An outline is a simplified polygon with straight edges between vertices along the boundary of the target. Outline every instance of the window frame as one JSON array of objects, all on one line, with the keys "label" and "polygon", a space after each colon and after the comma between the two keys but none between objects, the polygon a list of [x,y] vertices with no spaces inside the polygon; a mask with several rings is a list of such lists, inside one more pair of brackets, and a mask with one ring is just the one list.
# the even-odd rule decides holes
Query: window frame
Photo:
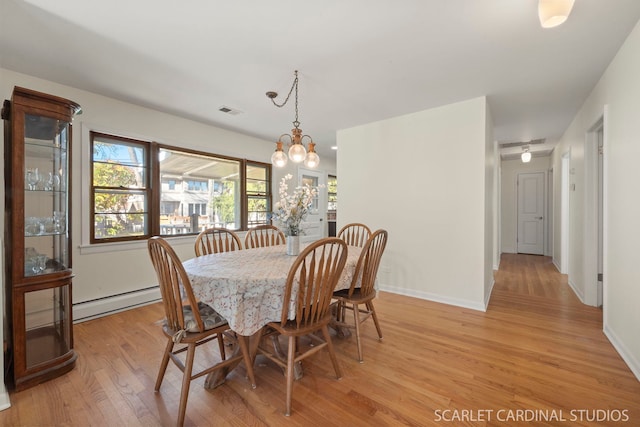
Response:
[{"label": "window frame", "polygon": [[[240,228],[233,231],[245,231],[249,229],[248,222],[248,206],[249,196],[247,192],[247,168],[251,166],[265,167],[267,177],[265,193],[268,208],[272,207],[272,168],[270,163],[228,156],[160,143],[143,139],[121,136],[102,131],[89,130],[89,145],[90,149],[89,162],[90,179],[88,184],[90,199],[88,232],[90,245],[102,245],[111,243],[132,242],[146,240],[153,236],[159,235],[168,238],[198,235],[198,232],[189,232],[178,234],[160,234],[161,202],[162,187],[161,183],[159,154],[162,149],[211,158],[239,162],[239,176],[240,194],[235,202],[240,216]],[[96,238],[95,229],[95,190],[100,187],[94,186],[94,162],[93,153],[94,135],[130,144],[138,144],[145,148],[145,166],[147,170],[146,179],[147,211],[148,219],[147,232],[140,235],[108,238]],[[211,208],[207,206],[207,211]],[[267,218],[267,223],[271,222]]]},{"label": "window frame", "polygon": [[143,150],[143,167],[147,169],[144,178],[144,188],[139,189],[131,187],[124,189],[130,191],[144,192],[147,206],[146,213],[148,217],[147,229],[151,232],[153,223],[152,218],[152,208],[151,204],[153,199],[152,188],[152,171],[150,159],[151,159],[151,148],[146,141],[95,131],[90,131],[90,166],[89,193],[90,197],[89,220],[90,238],[89,240],[91,244],[98,244],[114,242],[143,240],[148,239],[148,234],[109,238],[96,238],[96,232],[95,227],[96,223],[95,218],[96,213],[95,206],[96,188],[101,189],[116,189],[116,187],[102,186],[94,186],[94,161],[93,156],[94,140],[94,136],[121,142],[124,144],[141,147]]}]

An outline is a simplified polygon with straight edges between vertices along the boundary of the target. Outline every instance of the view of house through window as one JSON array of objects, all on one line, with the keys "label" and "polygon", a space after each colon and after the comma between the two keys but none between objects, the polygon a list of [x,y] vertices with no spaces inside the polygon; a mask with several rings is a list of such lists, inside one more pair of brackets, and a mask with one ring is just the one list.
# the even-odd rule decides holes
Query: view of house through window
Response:
[{"label": "view of house through window", "polygon": [[271,209],[270,165],[241,159],[227,158],[98,133],[91,131],[92,157],[92,242],[99,242],[147,238],[153,235],[171,235],[197,233],[206,228],[219,227],[240,230],[268,223],[268,213]]},{"label": "view of house through window", "polygon": [[171,149],[161,148],[159,152],[159,168],[161,189],[160,196],[161,209],[160,216],[160,234],[180,234],[188,232],[199,232],[200,228],[221,227],[237,230],[241,228],[240,189],[240,177],[241,161],[218,158]]}]

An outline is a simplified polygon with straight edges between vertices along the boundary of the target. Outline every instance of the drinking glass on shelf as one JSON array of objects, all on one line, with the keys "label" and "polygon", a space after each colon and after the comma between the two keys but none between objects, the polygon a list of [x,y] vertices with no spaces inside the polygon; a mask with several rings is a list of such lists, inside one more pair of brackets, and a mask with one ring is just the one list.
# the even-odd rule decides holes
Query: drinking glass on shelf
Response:
[{"label": "drinking glass on shelf", "polygon": [[56,233],[61,233],[65,232],[65,217],[64,212],[58,211],[54,211],[54,217],[53,215],[54,221],[54,229]]},{"label": "drinking glass on shelf", "polygon": [[59,175],[55,173],[53,173],[52,176],[52,190],[56,191],[60,191],[61,187],[61,181]]},{"label": "drinking glass on shelf", "polygon": [[25,221],[25,235],[30,236],[40,235],[44,231],[41,222],[41,218],[32,217],[28,217]]},{"label": "drinking glass on shelf", "polygon": [[42,218],[43,227],[46,234],[54,233],[57,231],[55,225],[55,218],[53,217],[44,217],[46,218]]},{"label": "drinking glass on shelf", "polygon": [[53,188],[53,173],[51,172],[48,173],[48,178],[44,184],[44,190],[47,191],[51,191]]},{"label": "drinking glass on shelf", "polygon": [[28,189],[31,190],[36,190],[37,188],[37,184],[38,184],[40,180],[40,176],[38,170],[38,168],[28,168],[26,171],[26,181],[28,185]]},{"label": "drinking glass on shelf", "polygon": [[35,274],[39,274],[43,272],[46,268],[47,256],[45,255],[38,255],[34,257],[32,266],[32,270]]}]

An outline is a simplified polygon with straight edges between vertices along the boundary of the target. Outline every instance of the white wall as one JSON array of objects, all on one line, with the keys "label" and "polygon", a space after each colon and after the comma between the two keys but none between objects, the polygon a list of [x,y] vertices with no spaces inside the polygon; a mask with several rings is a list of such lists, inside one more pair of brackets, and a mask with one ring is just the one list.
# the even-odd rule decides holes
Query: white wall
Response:
[{"label": "white wall", "polygon": [[[503,253],[517,253],[517,181],[519,173],[540,172],[544,172],[546,178],[549,167],[550,161],[549,155],[542,157],[532,157],[531,161],[527,163],[523,163],[520,159],[514,160],[505,160],[501,162],[501,228],[501,249]],[[549,246],[547,245],[548,233],[545,231],[545,255],[550,255]]]},{"label": "white wall", "polygon": [[[268,162],[275,147],[274,141],[266,141],[130,104],[70,87],[57,84],[0,68],[0,97],[9,100],[14,86],[20,86],[70,99],[82,105],[83,113],[75,117],[73,122],[72,159],[73,194],[72,203],[73,268],[75,275],[73,286],[74,316],[76,320],[103,310],[114,310],[151,299],[160,297],[156,288],[138,294],[134,292],[157,286],[157,281],[147,254],[146,242],[106,245],[82,246],[83,242],[88,242],[88,235],[82,233],[82,221],[88,221],[87,198],[83,192],[89,178],[87,164],[89,156],[88,132],[93,129],[124,135],[217,154]],[[195,236],[170,239],[180,257],[185,260],[194,256],[193,247]],[[278,180],[287,172],[297,176],[297,168],[289,164],[285,170],[273,169],[273,189],[277,196]],[[322,158],[320,170],[335,173],[335,162]],[[4,201],[4,185],[0,185],[0,194]],[[0,218],[0,224],[4,230],[4,211]],[[124,294],[116,298],[108,298]]]},{"label": "white wall", "polygon": [[485,205],[493,202],[492,182],[487,182],[494,171],[487,172],[487,168],[493,167],[492,141],[487,141],[487,113],[486,99],[481,97],[466,101],[339,131],[337,136],[339,145],[337,168],[340,181],[338,227],[350,222],[364,222],[374,229],[383,228],[389,230],[389,239],[379,275],[381,289],[477,309],[484,309],[485,290],[490,288],[492,279],[493,241],[492,219],[484,218],[492,212]]},{"label": "white wall", "polygon": [[[604,302],[604,332],[640,380],[640,311],[637,306],[640,301],[640,271],[638,267],[638,242],[640,238],[640,200],[637,189],[640,182],[640,168],[637,163],[640,156],[640,54],[640,24],[637,24],[563,136],[553,155],[554,170],[560,171],[562,153],[571,152],[571,185],[575,184],[575,191],[570,191],[570,247],[569,280],[580,297],[593,294],[592,289],[586,289],[587,283],[584,276],[584,264],[590,261],[584,246],[592,242],[585,242],[585,176],[584,153],[588,132],[607,110],[607,119],[605,125],[604,178],[605,182]],[[560,223],[560,208],[558,202],[554,213],[556,225]],[[560,180],[556,179],[555,192],[560,195]],[[559,238],[554,249],[559,250]]]},{"label": "white wall", "polygon": [[496,245],[497,237],[496,219],[498,210],[498,196],[496,190],[496,181],[499,158],[499,154],[497,148],[497,141],[494,140],[493,133],[493,123],[490,109],[485,101],[485,134],[484,138],[485,150],[484,185],[485,185],[484,216],[484,288],[483,303],[485,308],[488,304],[494,282],[494,269],[497,269],[496,259],[498,254]]}]

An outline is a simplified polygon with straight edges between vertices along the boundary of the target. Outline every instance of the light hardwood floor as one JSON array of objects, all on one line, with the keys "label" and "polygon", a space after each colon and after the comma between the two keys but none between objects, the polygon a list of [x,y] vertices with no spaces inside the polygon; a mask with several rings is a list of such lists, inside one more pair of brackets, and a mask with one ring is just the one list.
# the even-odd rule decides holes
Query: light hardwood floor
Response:
[{"label": "light hardwood floor", "polygon": [[[389,426],[470,425],[474,426],[607,425],[640,426],[640,384],[603,334],[601,309],[581,305],[566,283],[566,276],[559,275],[547,257],[503,255],[487,313],[382,292],[376,302],[385,340],[378,343],[373,322],[366,322],[363,329],[364,364],[357,363],[354,338],[334,340],[344,375],[337,381],[327,355],[320,353],[304,362],[305,376],[295,384],[292,416],[283,417],[285,382],[280,370],[259,357],[255,369],[258,388],[250,389],[242,365],[228,376],[225,384],[210,392],[203,388],[204,378],[192,382],[185,425],[278,426]],[[171,426],[176,421],[181,373],[170,364],[160,393],[152,392],[164,343],[159,324],[163,308],[156,304],[75,325],[75,347],[79,355],[76,368],[64,376],[11,396],[11,408],[0,413],[0,426]],[[600,422],[580,421],[581,416],[608,418]],[[525,420],[535,417],[531,423],[508,418],[518,416]],[[613,422],[617,416],[629,418],[626,422]],[[215,342],[209,357],[217,356]],[[458,417],[455,423],[444,420]]]}]

